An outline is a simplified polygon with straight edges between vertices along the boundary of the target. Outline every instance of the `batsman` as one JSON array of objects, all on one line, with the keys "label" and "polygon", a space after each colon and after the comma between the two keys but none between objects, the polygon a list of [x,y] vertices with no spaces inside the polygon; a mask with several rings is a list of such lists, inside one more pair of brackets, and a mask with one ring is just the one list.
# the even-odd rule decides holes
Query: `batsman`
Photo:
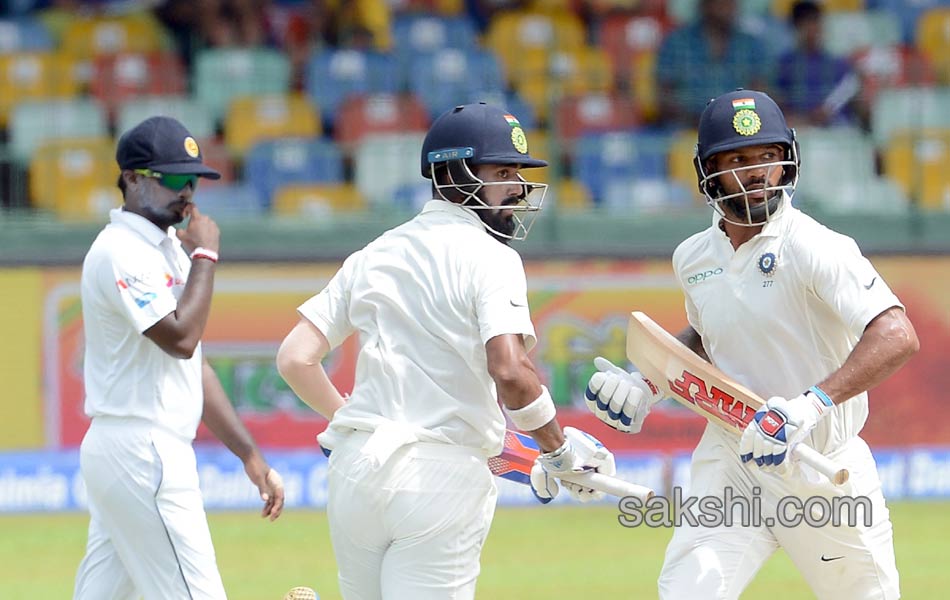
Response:
[{"label": "batsman", "polygon": [[[712,225],[681,243],[673,253],[673,270],[684,294],[688,325],[677,337],[692,351],[767,400],[739,437],[714,424],[708,425],[691,458],[689,497],[724,497],[729,487],[732,496],[761,497],[761,517],[776,517],[782,498],[861,496],[870,499],[871,512],[854,526],[822,526],[742,523],[737,513],[731,526],[703,527],[684,519],[671,538],[658,583],[660,599],[737,599],[763,564],[782,546],[819,599],[895,599],[900,597],[891,524],[875,462],[860,432],[869,415],[868,391],[900,368],[919,348],[916,333],[900,301],[851,238],[824,227],[791,204],[800,171],[799,145],[780,108],[765,92],[739,89],[710,100],[700,118],[694,161],[699,187],[714,212]],[[587,405],[603,422],[621,431],[636,433],[659,397],[637,372],[629,373],[599,357],[586,392]],[[789,456],[796,444],[806,444],[851,471],[851,480],[841,488]]]}]

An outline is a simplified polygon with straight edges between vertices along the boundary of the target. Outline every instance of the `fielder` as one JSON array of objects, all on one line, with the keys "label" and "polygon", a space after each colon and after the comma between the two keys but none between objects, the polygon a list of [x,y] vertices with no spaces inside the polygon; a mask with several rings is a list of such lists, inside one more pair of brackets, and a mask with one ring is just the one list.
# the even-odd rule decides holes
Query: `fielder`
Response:
[{"label": "fielder", "polygon": [[[259,489],[264,504],[262,516],[279,517],[285,495],[279,474],[269,467],[235,412],[212,368],[202,356],[200,341],[209,314],[219,242],[219,228],[191,202],[200,177],[218,179],[220,174],[203,164],[198,145],[181,123],[168,117],[151,117],[124,134],[119,140],[116,156],[121,172],[118,182],[125,204],[109,213],[111,221],[98,236],[85,257],[80,283],[85,339],[84,371],[85,411],[92,421],[80,449],[80,466],[91,516],[86,553],[76,576],[74,599],[88,600],[144,598],[150,600],[225,598],[201,496],[192,442],[200,419],[243,463],[248,477]],[[176,233],[172,227],[190,215],[188,227]]]},{"label": "fielder", "polygon": [[[558,425],[553,402],[526,354],[536,341],[527,301],[526,279],[520,255],[506,244],[513,239],[525,239],[542,205],[547,185],[525,181],[519,170],[547,165],[529,155],[527,141],[517,119],[498,107],[471,103],[451,110],[436,119],[424,140],[421,157],[422,175],[432,180],[433,198],[414,219],[384,234],[347,259],[326,288],[299,307],[300,320],[281,345],[277,358],[278,370],[300,398],[332,422],[317,440],[329,455],[327,510],[342,596],[348,600],[401,599],[424,600],[473,599],[481,550],[493,516],[497,492],[486,459],[501,452],[506,422],[498,400],[515,426],[531,434],[543,451],[531,474],[532,487],[541,501],[550,501],[558,492],[558,474],[590,468],[611,475],[615,472],[613,455],[589,435]],[[360,336],[354,389],[348,398],[341,397],[320,363],[327,353],[353,334]],[[590,499],[603,494],[562,482],[574,497]]]},{"label": "fielder", "polygon": [[[715,212],[712,226],[681,243],[673,254],[673,269],[685,295],[688,326],[678,337],[692,350],[768,400],[739,439],[714,424],[708,426],[692,457],[689,496],[722,498],[728,486],[736,496],[752,497],[760,489],[763,516],[773,515],[781,497],[867,496],[872,501],[872,525],[852,527],[698,527],[686,525],[675,529],[658,583],[660,598],[674,600],[686,598],[737,599],[757,571],[778,547],[783,547],[819,599],[896,599],[900,595],[890,522],[874,460],[859,433],[868,416],[868,391],[902,366],[918,349],[917,337],[901,303],[851,239],[826,228],[791,205],[800,165],[798,144],[779,107],[765,93],[740,89],[711,100],[700,117],[695,163],[700,189]],[[636,434],[657,398],[638,373],[627,373],[600,358],[587,390],[588,405],[606,424]],[[785,459],[797,443],[806,443],[851,471],[851,480],[842,490],[805,466]]]}]

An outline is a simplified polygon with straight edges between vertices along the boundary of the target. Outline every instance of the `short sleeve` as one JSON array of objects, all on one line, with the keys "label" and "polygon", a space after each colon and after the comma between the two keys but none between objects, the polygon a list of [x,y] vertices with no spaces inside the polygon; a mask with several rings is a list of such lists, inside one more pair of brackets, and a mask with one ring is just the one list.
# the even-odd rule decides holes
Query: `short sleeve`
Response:
[{"label": "short sleeve", "polygon": [[860,337],[870,322],[881,313],[894,306],[904,307],[867,258],[863,256],[853,239],[835,233],[830,244],[809,244],[808,252],[809,260],[805,263],[811,270],[806,275],[816,295],[838,315],[856,337]]},{"label": "short sleeve", "polygon": [[496,260],[479,259],[475,264],[473,279],[476,314],[482,342],[486,343],[494,337],[507,334],[519,334],[523,336],[527,350],[531,350],[536,342],[536,334],[531,320],[527,297],[527,284],[522,261],[519,255],[509,248],[501,247],[508,252],[496,256]]},{"label": "short sleeve", "polygon": [[137,331],[144,332],[177,308],[177,300],[173,292],[174,277],[159,251],[147,253],[120,252],[111,254],[108,258],[112,273],[112,282],[107,282],[99,279],[106,297],[128,320]]},{"label": "short sleeve", "polygon": [[316,326],[326,337],[332,348],[339,346],[353,333],[354,329],[349,318],[350,290],[351,279],[358,257],[358,253],[349,257],[323,290],[303,303],[298,309],[298,313]]}]

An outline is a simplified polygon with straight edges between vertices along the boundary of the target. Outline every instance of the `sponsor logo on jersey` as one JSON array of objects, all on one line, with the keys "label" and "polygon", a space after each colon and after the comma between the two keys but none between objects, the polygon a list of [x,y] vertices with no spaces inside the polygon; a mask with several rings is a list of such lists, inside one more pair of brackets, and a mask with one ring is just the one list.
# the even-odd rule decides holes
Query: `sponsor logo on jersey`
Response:
[{"label": "sponsor logo on jersey", "polygon": [[707,270],[702,272],[691,275],[687,278],[687,285],[695,285],[715,276],[720,275],[724,272],[724,268],[720,267],[719,268]]},{"label": "sponsor logo on jersey", "polygon": [[149,304],[153,300],[158,296],[152,292],[147,292],[142,295],[138,297],[134,298],[134,302],[139,308],[143,308]]}]

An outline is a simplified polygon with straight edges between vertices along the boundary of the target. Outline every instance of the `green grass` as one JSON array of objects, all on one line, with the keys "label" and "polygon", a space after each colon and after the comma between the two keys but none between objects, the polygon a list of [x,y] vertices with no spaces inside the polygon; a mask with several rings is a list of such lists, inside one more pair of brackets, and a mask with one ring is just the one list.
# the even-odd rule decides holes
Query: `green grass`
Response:
[{"label": "green grass", "polygon": [[[640,599],[657,597],[655,585],[671,530],[645,528],[627,529],[618,525],[614,507],[498,509],[482,559],[482,572],[478,586],[478,599],[527,600],[558,598]],[[251,513],[215,513],[209,516],[219,564],[231,600],[277,600],[293,585],[309,585],[318,591],[322,600],[338,599],[335,563],[330,546],[324,512],[288,511],[275,523],[264,522]],[[0,517],[0,598],[41,600],[71,598],[74,573],[84,549],[87,521],[85,514],[23,515]],[[950,588],[950,571],[942,563],[948,549],[945,532],[950,531],[950,503],[914,503],[904,502],[891,505],[904,599],[932,598],[938,590]],[[794,600],[813,597],[785,555],[779,552],[768,562],[744,595],[743,599]]]}]

